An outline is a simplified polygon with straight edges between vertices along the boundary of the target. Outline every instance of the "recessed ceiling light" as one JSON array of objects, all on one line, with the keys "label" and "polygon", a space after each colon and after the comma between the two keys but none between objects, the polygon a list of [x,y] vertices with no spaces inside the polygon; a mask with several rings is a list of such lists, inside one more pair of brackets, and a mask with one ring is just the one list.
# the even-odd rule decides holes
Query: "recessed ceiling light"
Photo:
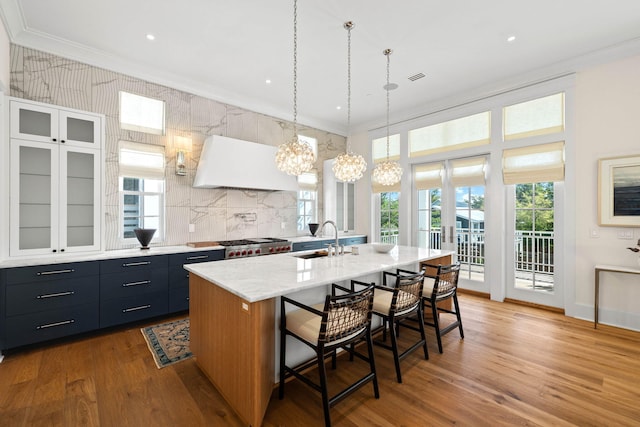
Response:
[{"label": "recessed ceiling light", "polygon": [[271,84],[272,81],[270,79],[266,79],[265,82],[267,85]]},{"label": "recessed ceiling light", "polygon": [[508,42],[514,42],[516,40],[516,36],[512,35],[513,36],[509,36],[507,39]]},{"label": "recessed ceiling light", "polygon": [[147,33],[146,38],[151,41],[155,40],[155,36],[152,34],[148,34]]},{"label": "recessed ceiling light", "polygon": [[337,106],[336,108],[337,110],[341,110],[342,107],[341,106]]}]

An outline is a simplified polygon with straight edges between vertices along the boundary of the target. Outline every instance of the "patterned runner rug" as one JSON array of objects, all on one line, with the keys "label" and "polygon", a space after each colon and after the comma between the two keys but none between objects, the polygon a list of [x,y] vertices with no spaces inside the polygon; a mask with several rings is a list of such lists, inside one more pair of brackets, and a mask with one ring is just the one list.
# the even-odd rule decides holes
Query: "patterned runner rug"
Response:
[{"label": "patterned runner rug", "polygon": [[153,356],[155,362],[158,368],[162,368],[186,359],[193,357],[189,347],[189,318],[143,328],[140,329]]}]

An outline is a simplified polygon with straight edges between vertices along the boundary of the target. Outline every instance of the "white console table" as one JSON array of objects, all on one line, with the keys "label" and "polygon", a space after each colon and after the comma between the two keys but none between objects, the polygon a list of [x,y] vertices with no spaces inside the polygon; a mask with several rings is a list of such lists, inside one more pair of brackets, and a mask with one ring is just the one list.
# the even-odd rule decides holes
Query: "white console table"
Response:
[{"label": "white console table", "polygon": [[595,265],[595,293],[594,316],[594,329],[597,329],[598,321],[599,294],[600,280],[600,272],[610,272],[632,274],[640,274],[640,269],[627,267],[623,266],[603,265]]}]

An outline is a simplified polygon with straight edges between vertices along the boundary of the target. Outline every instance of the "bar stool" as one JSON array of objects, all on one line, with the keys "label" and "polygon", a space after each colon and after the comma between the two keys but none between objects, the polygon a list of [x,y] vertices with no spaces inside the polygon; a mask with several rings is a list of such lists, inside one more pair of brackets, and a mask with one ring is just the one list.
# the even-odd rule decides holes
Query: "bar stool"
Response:
[{"label": "bar stool", "polygon": [[[432,322],[428,321],[424,321],[425,325],[433,327],[435,331],[438,345],[439,353],[443,353],[442,341],[441,337],[456,328],[459,329],[460,337],[464,340],[464,335],[457,295],[457,290],[460,267],[460,262],[449,265],[433,265],[423,264],[422,267],[436,269],[436,275],[431,275],[425,274],[425,282],[422,299],[424,306],[423,311],[429,308],[432,313]],[[456,315],[456,320],[443,328],[440,326],[439,313],[443,312]],[[453,299],[454,310],[447,309],[439,306],[437,304],[448,299]],[[410,271],[397,269],[398,274],[415,274]]]},{"label": "bar stool", "polygon": [[[326,297],[324,304],[308,306],[286,297],[281,297],[280,354],[280,369],[279,398],[283,399],[286,379],[293,376],[321,393],[326,427],[331,425],[329,409],[335,404],[353,392],[369,382],[373,383],[374,397],[379,399],[379,392],[373,352],[371,333],[371,321],[374,291],[372,285],[355,293],[334,284],[332,288],[332,294]],[[336,363],[336,351],[339,347],[349,351],[352,361],[354,354],[369,363],[369,372],[365,375],[332,397],[328,395],[325,361],[326,357],[332,357],[333,369]],[[313,349],[316,354],[316,358],[294,367],[286,366],[286,336],[295,338]],[[314,382],[301,373],[317,363],[320,385]],[[367,343],[367,356],[355,352],[355,344],[363,341]],[[285,308],[287,303],[299,308],[286,314]],[[336,295],[336,290],[349,293]]]},{"label": "bar stool", "polygon": [[[383,286],[376,286],[374,294],[373,313],[382,319],[382,341],[375,339],[374,344],[392,351],[394,359],[397,381],[402,384],[402,378],[400,366],[400,361],[422,346],[425,360],[429,359],[422,313],[421,297],[423,290],[424,276],[422,272],[411,275],[396,274],[388,272],[383,272]],[[400,326],[419,332],[419,339],[400,353],[397,339]],[[418,328],[404,321],[411,318],[418,319]],[[387,325],[390,337],[391,345],[386,343]],[[355,284],[362,285],[367,284],[352,280],[352,288]],[[387,282],[387,277],[393,277],[393,285]]]}]

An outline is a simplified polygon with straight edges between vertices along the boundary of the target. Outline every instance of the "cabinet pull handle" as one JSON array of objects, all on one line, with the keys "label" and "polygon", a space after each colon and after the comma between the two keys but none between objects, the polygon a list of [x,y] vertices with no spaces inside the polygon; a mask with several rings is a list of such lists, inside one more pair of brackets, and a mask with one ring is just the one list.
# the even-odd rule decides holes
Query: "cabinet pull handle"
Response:
[{"label": "cabinet pull handle", "polygon": [[147,309],[151,307],[151,305],[149,304],[147,305],[146,305],[135,307],[124,309],[121,311],[124,313]]},{"label": "cabinet pull handle", "polygon": [[188,272],[185,277],[188,278],[190,277]]},{"label": "cabinet pull handle", "polygon": [[64,270],[60,270],[50,271],[38,272],[35,274],[39,276],[46,275],[50,275],[67,273],[71,273],[75,271],[74,269],[68,269]]},{"label": "cabinet pull handle", "polygon": [[199,256],[193,256],[187,257],[187,260],[192,260],[205,259],[209,257],[208,255],[203,255]]},{"label": "cabinet pull handle", "polygon": [[131,267],[135,266],[148,265],[152,263],[149,261],[143,261],[145,262],[141,262],[123,263],[122,266],[125,267]]},{"label": "cabinet pull handle", "polygon": [[137,286],[141,285],[150,284],[151,282],[151,280],[145,280],[143,281],[133,282],[127,283],[123,283],[122,286],[123,287]]},{"label": "cabinet pull handle", "polygon": [[47,328],[61,326],[75,323],[75,319],[70,319],[72,320],[69,320],[58,322],[42,325],[36,327],[36,330],[46,329]]},{"label": "cabinet pull handle", "polygon": [[74,295],[76,293],[73,291],[66,291],[68,292],[64,292],[48,294],[40,295],[36,296],[36,299],[41,299],[52,298],[57,297]]}]

